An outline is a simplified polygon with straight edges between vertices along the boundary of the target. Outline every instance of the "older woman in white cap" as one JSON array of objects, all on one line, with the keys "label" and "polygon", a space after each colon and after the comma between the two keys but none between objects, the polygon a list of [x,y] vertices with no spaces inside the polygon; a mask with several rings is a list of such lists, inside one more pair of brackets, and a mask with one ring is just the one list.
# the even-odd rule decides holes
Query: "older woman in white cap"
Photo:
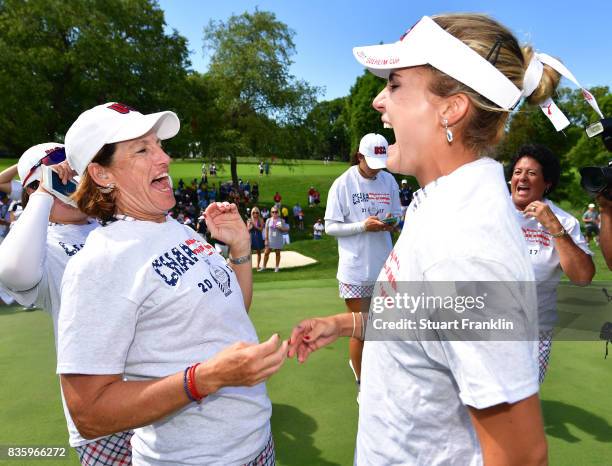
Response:
[{"label": "older woman in white cap", "polygon": [[[79,252],[91,231],[98,226],[96,221],[89,219],[87,215],[58,198],[58,193],[48,191],[43,185],[43,166],[51,166],[65,184],[72,178],[73,173],[66,161],[64,144],[52,142],[35,145],[22,155],[18,163],[18,172],[23,188],[22,201],[24,211],[10,232],[6,240],[0,247],[0,282],[22,306],[36,305],[51,314],[57,345],[57,330],[60,307],[60,286],[67,262]],[[80,435],[62,398],[68,428],[70,445],[76,449],[82,465],[130,464],[131,459],[130,437],[132,433],[127,431],[96,439],[86,439]]]},{"label": "older woman in white cap", "polygon": [[[503,134],[508,115],[523,97],[542,108],[558,129],[566,124],[550,97],[559,81],[559,73],[571,74],[559,61],[520,45],[508,29],[483,14],[450,14],[421,18],[397,43],[354,48],[355,58],[372,72],[388,81],[373,103],[387,126],[393,127],[397,142],[389,150],[387,166],[392,172],[415,176],[420,186],[408,210],[411,221],[406,224],[378,279],[372,302],[383,307],[383,315],[407,317],[388,339],[370,316],[363,355],[360,413],[355,463],[359,465],[400,464],[468,464],[507,465],[546,464],[547,450],[538,392],[537,339],[537,304],[533,270],[500,164],[487,157]],[[401,293],[407,283],[428,292],[444,285],[452,301],[480,298],[469,290],[480,290],[487,289],[500,293],[482,300],[483,314],[506,318],[519,333],[506,326],[495,333],[441,332],[428,317],[431,309],[411,306],[410,296]],[[342,336],[365,337],[360,319],[341,314],[302,321],[293,331],[289,354],[304,362],[310,353]],[[462,319],[447,321],[470,327],[472,311]],[[447,320],[462,312],[451,307]],[[411,298],[436,298],[435,293]],[[424,315],[425,331],[420,327]]]},{"label": "older woman in white cap", "polygon": [[161,147],[161,140],[173,137],[179,131],[179,120],[172,111],[145,115],[121,103],[106,103],[82,113],[66,134],[67,158],[82,178],[74,197],[81,210],[104,221],[105,225],[91,234],[84,248],[68,267],[63,281],[59,333],[58,367],[67,404],[81,433],[88,438],[134,427],[132,464],[274,464],[274,450],[270,427],[271,405],[263,382],[282,366],[288,346],[275,335],[261,345],[247,314],[252,294],[252,279],[249,234],[234,205],[213,203],[204,211],[210,233],[230,246],[230,265],[198,233],[166,216],[175,203],[169,172],[170,159]]},{"label": "older woman in white cap", "polygon": [[[368,311],[374,283],[384,263],[392,248],[391,232],[401,212],[398,185],[392,175],[383,170],[387,157],[388,142],[382,135],[371,133],[361,139],[358,151],[353,155],[350,168],[333,182],[328,195],[325,216],[325,233],[337,237],[339,256],[337,276],[339,283],[339,294],[345,301],[349,313]],[[359,386],[361,376],[361,361],[363,342],[353,337],[349,343],[349,362]]]}]

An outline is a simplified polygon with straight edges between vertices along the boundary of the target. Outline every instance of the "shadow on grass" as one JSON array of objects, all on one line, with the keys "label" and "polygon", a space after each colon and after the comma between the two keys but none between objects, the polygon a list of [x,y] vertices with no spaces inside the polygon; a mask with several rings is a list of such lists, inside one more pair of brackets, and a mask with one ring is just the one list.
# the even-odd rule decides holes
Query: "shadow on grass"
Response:
[{"label": "shadow on grass", "polygon": [[317,424],[315,420],[301,411],[292,406],[280,404],[273,404],[273,414],[271,422],[276,448],[276,457],[279,462],[286,465],[297,466],[340,466],[339,464],[330,462],[320,457],[321,451],[314,446],[314,439],[313,435],[317,429]]},{"label": "shadow on grass", "polygon": [[545,431],[547,435],[561,439],[571,443],[577,443],[582,440],[574,435],[568,430],[568,425],[572,425],[584,432],[590,435],[597,441],[605,443],[612,443],[612,427],[607,420],[597,415],[578,407],[567,404],[559,401],[547,400],[543,400],[542,405],[544,417]]}]

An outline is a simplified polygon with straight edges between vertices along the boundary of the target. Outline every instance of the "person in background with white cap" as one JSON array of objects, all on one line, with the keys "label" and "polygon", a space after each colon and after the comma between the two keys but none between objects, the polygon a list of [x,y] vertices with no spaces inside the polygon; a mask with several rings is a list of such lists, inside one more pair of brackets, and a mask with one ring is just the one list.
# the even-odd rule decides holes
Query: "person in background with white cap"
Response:
[{"label": "person in background with white cap", "polygon": [[[443,283],[458,287],[464,282],[480,290],[493,281],[507,299],[484,300],[486,311],[509,318],[520,331],[510,342],[484,334],[479,338],[440,338],[423,338],[420,330],[401,329],[392,339],[375,332],[374,319],[360,321],[344,314],[304,320],[292,332],[289,354],[302,362],[314,351],[343,336],[368,337],[363,351],[363,373],[355,465],[403,464],[542,465],[547,463],[547,447],[538,392],[537,298],[534,273],[500,164],[488,157],[503,135],[508,116],[522,98],[539,106],[558,128],[559,112],[551,98],[559,81],[559,73],[570,74],[560,62],[527,46],[522,48],[510,30],[484,14],[445,14],[422,18],[395,43],[354,48],[355,58],[370,71],[388,82],[373,103],[384,124],[394,130],[396,143],[390,147],[387,167],[391,172],[415,176],[421,188],[415,192],[403,230],[378,279],[372,303],[390,297],[390,312],[409,309],[396,304],[401,295],[392,288],[409,282],[430,290]],[[370,333],[380,336],[375,342]]]},{"label": "person in background with white cap", "polygon": [[59,323],[58,368],[68,406],[83,437],[90,438],[134,427],[131,443],[133,465],[190,464],[274,464],[274,449],[270,426],[271,406],[263,381],[279,370],[286,358],[287,342],[281,343],[277,334],[261,345],[247,313],[253,293],[249,233],[234,204],[212,203],[204,212],[210,233],[230,246],[230,265],[197,233],[166,215],[175,203],[169,171],[170,158],[161,147],[161,141],[177,135],[180,125],[177,115],[168,111],[145,115],[117,102],[100,105],[82,113],[68,131],[65,138],[68,161],[82,178],[73,197],[83,212],[102,220],[103,226],[91,233],[85,246],[67,267],[62,286],[62,304]]},{"label": "person in background with white cap", "polygon": [[574,283],[582,286],[589,285],[596,271],[587,242],[581,232],[579,221],[545,197],[554,191],[559,182],[561,170],[559,160],[548,148],[538,144],[531,144],[520,147],[509,165],[511,177],[510,183],[512,200],[516,209],[516,217],[524,236],[537,283],[539,332],[538,362],[539,366],[539,384],[543,383],[548,367],[552,342],[553,329],[558,319],[557,312],[557,288],[563,272]]},{"label": "person in background with white cap", "polygon": [[[356,313],[368,311],[374,283],[392,247],[391,233],[396,222],[388,223],[383,222],[384,218],[397,217],[401,214],[398,185],[392,175],[382,170],[386,164],[388,143],[382,135],[371,133],[362,137],[358,151],[353,155],[350,168],[333,182],[328,195],[325,216],[325,233],[337,237],[339,256],[337,276],[339,283],[339,296],[345,300],[348,312]],[[358,386],[361,378],[361,361],[363,342],[352,337],[349,343],[350,365],[353,370]]]},{"label": "person in background with white cap", "polygon": [[585,225],[585,233],[587,244],[590,243],[591,239],[594,239],[596,245],[599,245],[599,213],[595,209],[595,203],[590,203],[587,208],[582,217],[582,219]]},{"label": "person in background with white cap", "polygon": [[399,194],[402,213],[401,215],[403,223],[405,216],[406,212],[412,200],[413,192],[406,179],[401,180],[400,192]]},{"label": "person in background with white cap", "polygon": [[[53,322],[55,339],[57,347],[57,331],[60,308],[60,285],[68,262],[79,252],[91,231],[97,227],[98,223],[76,208],[63,202],[43,187],[43,175],[42,165],[52,166],[65,184],[74,174],[65,159],[65,149],[63,144],[51,142],[36,145],[24,152],[18,163],[19,176],[23,185],[22,202],[24,211],[11,230],[6,240],[0,247],[0,282],[21,305],[28,307],[34,305],[41,308],[50,314]],[[127,431],[96,439],[86,439],[80,435],[61,395],[69,434],[69,444],[77,450],[82,465],[130,464],[131,460],[130,438],[133,432]],[[104,452],[104,456],[91,456],[88,451]]]}]

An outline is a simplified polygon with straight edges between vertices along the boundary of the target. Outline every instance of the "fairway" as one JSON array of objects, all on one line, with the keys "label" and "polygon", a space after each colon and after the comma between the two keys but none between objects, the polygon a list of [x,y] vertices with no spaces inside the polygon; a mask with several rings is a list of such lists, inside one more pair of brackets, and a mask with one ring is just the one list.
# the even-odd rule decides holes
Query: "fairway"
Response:
[{"label": "fairway", "polygon": [[[277,450],[277,464],[284,466],[337,465],[352,465],[358,414],[355,383],[348,365],[347,341],[340,341],[316,353],[302,366],[292,359],[266,384],[273,404],[272,426]],[[612,404],[609,399],[612,388],[612,357],[603,360],[604,344],[599,341],[554,341],[551,365],[541,393],[551,465],[609,465],[612,445]],[[67,437],[55,369],[55,353],[51,320],[43,311],[23,311],[20,306],[0,307],[0,368],[4,377],[0,387],[2,406],[0,413],[0,446],[52,445],[67,446]],[[324,208],[305,209],[307,229],[303,232],[291,231],[293,241],[288,248],[317,259],[317,264],[278,272],[254,273],[254,298],[250,314],[261,340],[277,332],[286,339],[292,327],[303,318],[342,312],[345,304],[339,299],[336,279],[337,247],[334,238],[326,237],[321,241],[311,241],[309,228],[314,218],[323,214]],[[259,181],[262,202],[268,206],[277,189],[290,207],[298,200],[305,208],[307,187],[314,184],[321,192],[323,202],[334,178],[347,168],[347,164],[336,163],[306,162],[288,166],[275,164],[269,177],[259,177],[256,164],[240,164],[237,171],[244,180]],[[199,177],[201,162],[174,162],[171,169],[174,180]],[[612,280],[612,273],[605,269],[600,251],[596,250],[597,280]],[[40,465],[77,465],[78,461],[72,449],[68,449],[70,457],[64,460],[44,460]],[[0,459],[0,464],[31,465],[38,462]],[[216,180],[227,180],[229,165],[225,165]],[[612,321],[612,304],[609,304],[607,320]],[[1,160],[0,169],[9,162]]]}]

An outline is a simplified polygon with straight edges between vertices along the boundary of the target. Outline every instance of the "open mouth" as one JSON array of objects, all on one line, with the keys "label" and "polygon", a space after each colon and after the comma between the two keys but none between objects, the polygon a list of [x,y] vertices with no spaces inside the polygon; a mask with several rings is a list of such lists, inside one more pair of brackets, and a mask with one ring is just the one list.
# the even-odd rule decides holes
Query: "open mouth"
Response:
[{"label": "open mouth", "polygon": [[164,192],[172,190],[172,183],[168,173],[162,173],[161,175],[153,179],[151,183],[154,189]]},{"label": "open mouth", "polygon": [[516,190],[517,193],[520,194],[526,194],[530,192],[530,187],[525,185],[517,185]]}]

